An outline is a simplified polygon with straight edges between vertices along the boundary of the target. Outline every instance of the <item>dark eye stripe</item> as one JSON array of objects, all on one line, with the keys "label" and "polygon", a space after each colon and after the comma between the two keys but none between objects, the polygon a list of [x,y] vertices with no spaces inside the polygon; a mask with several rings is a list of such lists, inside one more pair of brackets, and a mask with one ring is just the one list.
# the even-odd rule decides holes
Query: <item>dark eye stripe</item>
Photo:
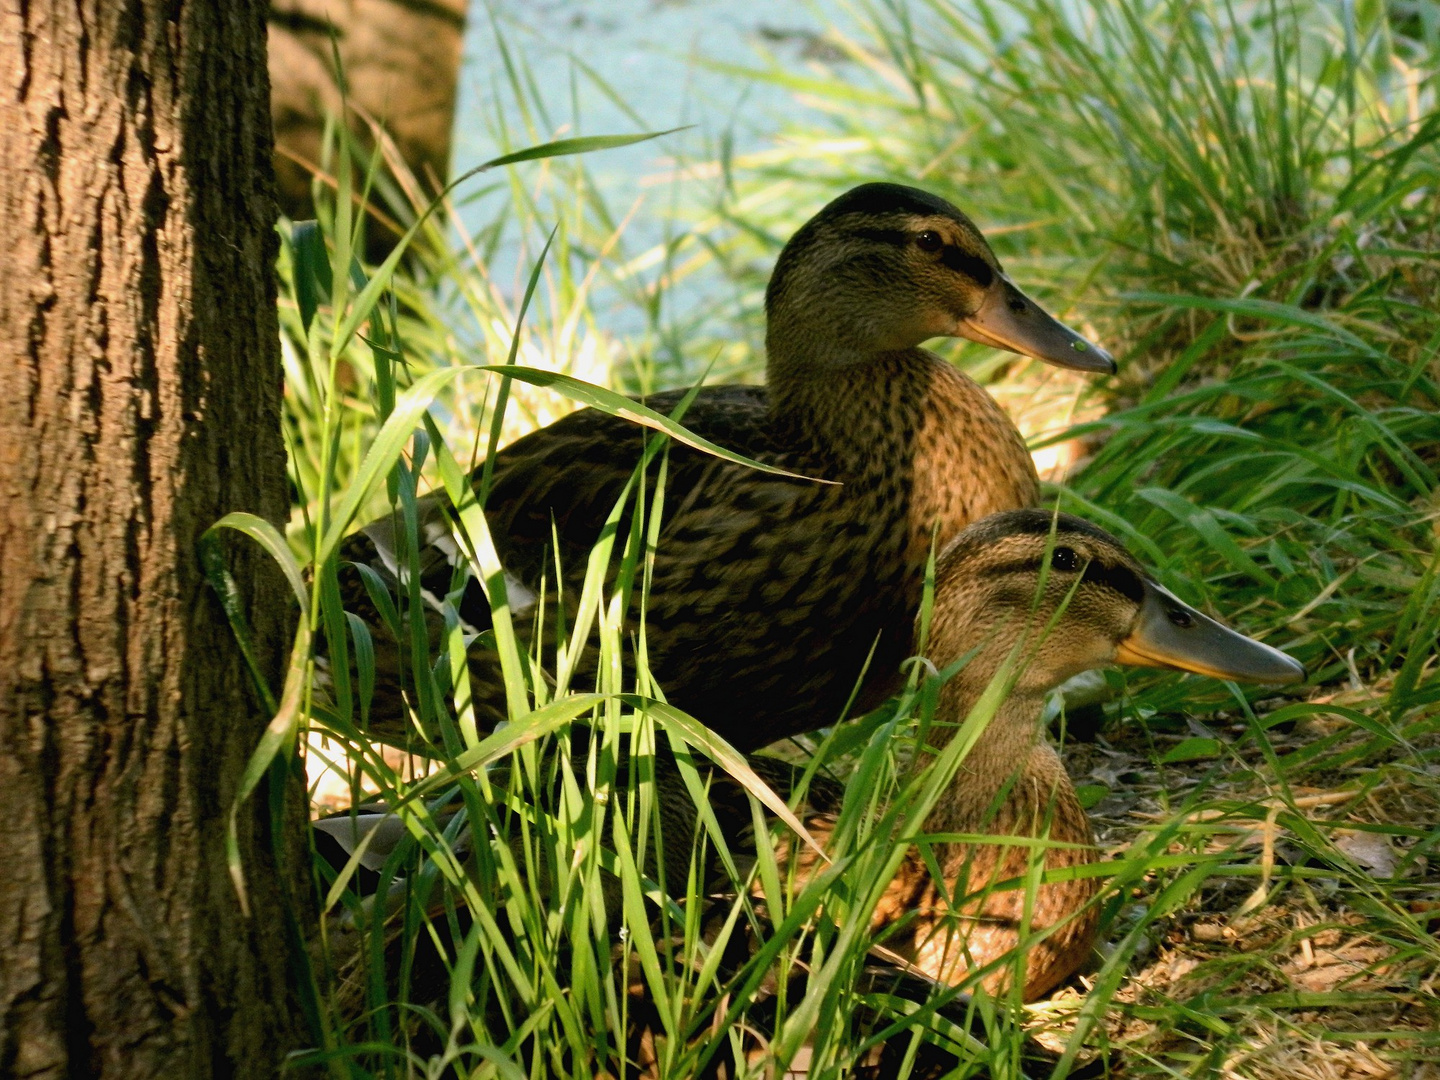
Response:
[{"label": "dark eye stripe", "polygon": [[988,287],[993,281],[994,275],[990,266],[982,258],[964,252],[954,245],[946,245],[941,256],[941,261],[946,267],[965,274],[982,287]]},{"label": "dark eye stripe", "polygon": [[1096,583],[1109,588],[1138,604],[1143,601],[1145,593],[1143,582],[1133,570],[1122,565],[1107,566],[1098,560],[1092,560],[1086,567],[1082,575],[1083,581]]},{"label": "dark eye stripe", "polygon": [[[1144,600],[1144,584],[1140,577],[1131,569],[1122,565],[1108,566],[1097,560],[1090,560],[1081,577],[1082,581],[1108,588],[1138,604]],[[1038,574],[1043,563],[1038,558],[994,566],[984,571],[985,576],[997,577],[1017,573]]]}]

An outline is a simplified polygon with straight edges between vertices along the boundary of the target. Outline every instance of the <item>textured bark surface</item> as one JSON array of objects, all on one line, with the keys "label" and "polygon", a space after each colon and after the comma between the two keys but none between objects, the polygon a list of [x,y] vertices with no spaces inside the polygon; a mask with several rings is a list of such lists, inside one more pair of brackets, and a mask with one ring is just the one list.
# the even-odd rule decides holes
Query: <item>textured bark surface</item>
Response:
[{"label": "textured bark surface", "polygon": [[[313,217],[310,195],[311,171],[302,162],[319,165],[326,112],[340,114],[341,97],[335,76],[334,55],[338,52],[347,83],[348,101],[361,113],[383,124],[412,172],[431,190],[431,179],[445,180],[448,167],[467,0],[273,0],[270,15],[270,64],[273,115],[277,146],[276,166],[282,210],[293,218]],[[366,146],[370,145],[369,130],[361,120],[355,127]],[[385,231],[377,228],[378,240],[385,241]]]},{"label": "textured bark surface", "polygon": [[[296,845],[303,836],[299,791],[285,825],[290,877],[277,873],[264,797],[247,806],[239,826],[254,915],[243,917],[224,864],[225,819],[243,767],[266,722],[219,606],[204,585],[195,550],[201,532],[229,510],[247,509],[280,521],[286,496],[279,418],[281,384],[272,265],[275,249],[264,0],[7,0],[0,4],[0,237],[7,270],[0,307],[0,695],[0,1076],[273,1076],[283,1054],[303,1038],[285,946],[282,889],[304,887]],[[278,675],[286,636],[283,583],[262,556],[241,550],[234,564],[262,662]]]}]

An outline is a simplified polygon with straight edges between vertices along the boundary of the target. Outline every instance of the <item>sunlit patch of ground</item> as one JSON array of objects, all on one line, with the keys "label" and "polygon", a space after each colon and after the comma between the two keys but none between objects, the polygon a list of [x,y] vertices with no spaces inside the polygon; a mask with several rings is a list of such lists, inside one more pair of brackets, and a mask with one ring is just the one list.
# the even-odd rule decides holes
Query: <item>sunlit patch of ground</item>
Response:
[{"label": "sunlit patch of ground", "polygon": [[1046,445],[1046,439],[1077,424],[1099,419],[1106,412],[1103,396],[1092,393],[1096,376],[1060,369],[1035,361],[1018,361],[1010,365],[1003,379],[987,384],[986,389],[1004,408],[1033,449],[1032,458],[1042,480],[1060,484],[1077,469],[1092,450],[1085,438],[1074,438]]},{"label": "sunlit patch of ground", "polygon": [[[339,812],[365,800],[367,793],[364,789],[356,789],[351,778],[355,771],[348,762],[341,745],[313,732],[309,735],[306,763],[307,779],[310,792],[312,818]],[[371,753],[381,758],[399,776],[410,782],[426,775],[440,763],[427,758],[409,754],[399,749],[381,744],[372,744]]]},{"label": "sunlit patch of ground", "polygon": [[[1224,854],[1223,864],[1176,910],[1148,927],[1088,1042],[1132,1075],[1177,1075],[1276,1080],[1440,1078],[1440,861],[1425,853],[1440,825],[1440,768],[1432,762],[1436,736],[1363,754],[1336,768],[1315,767],[1282,783],[1270,765],[1326,736],[1340,734],[1327,757],[1337,761],[1374,738],[1340,718],[1325,717],[1269,730],[1270,755],[1245,734],[1242,717],[1206,718],[1228,748],[1228,757],[1161,766],[1154,762],[1190,735],[1125,727],[1067,749],[1067,764],[1077,785],[1102,785],[1111,791],[1091,811],[1102,850],[1113,859],[1181,813],[1186,795],[1195,797],[1168,854]],[[1033,1027],[1043,1042],[1062,1048],[1103,975],[1096,971],[1032,1010]],[[1115,947],[1178,872],[1148,875],[1115,920],[1107,945]],[[1329,696],[1363,708],[1375,692],[1357,690]]]}]

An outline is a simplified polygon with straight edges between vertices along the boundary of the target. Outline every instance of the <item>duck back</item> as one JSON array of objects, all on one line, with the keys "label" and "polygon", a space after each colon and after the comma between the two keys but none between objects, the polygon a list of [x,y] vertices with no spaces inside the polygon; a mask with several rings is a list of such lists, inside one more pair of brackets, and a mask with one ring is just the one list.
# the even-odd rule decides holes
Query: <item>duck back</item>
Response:
[{"label": "duck back", "polygon": [[[854,694],[853,712],[871,708],[891,693],[910,644],[932,538],[940,546],[969,522],[996,510],[1032,504],[1038,492],[1029,456],[1012,424],[987,393],[952,367],[922,350],[907,350],[772,389],[734,386],[701,389],[680,421],[692,432],[735,452],[806,478],[783,477],[730,463],[678,443],[670,445],[663,516],[644,619],[650,668],[669,699],[743,751],[841,720]],[[497,455],[485,514],[507,572],[522,633],[534,622],[524,604],[541,594],[554,599],[557,553],[569,615],[578,600],[589,553],[653,432],[588,408],[523,438]],[[470,659],[473,690],[482,722],[505,717],[503,689],[494,653],[476,650]],[[473,579],[461,599],[461,617],[478,630],[490,625],[488,603]],[[447,594],[454,555],[421,566],[433,596]],[[363,559],[367,543],[384,548],[391,525],[379,521],[345,555]],[[583,657],[571,686],[587,687],[598,655],[592,646]],[[645,404],[665,414],[677,408],[684,391],[652,395]],[[425,517],[443,518],[443,495],[422,500]],[[638,599],[628,616],[627,645],[639,624]],[[623,550],[631,517],[623,515],[616,550]],[[381,723],[398,703],[371,710]]]}]

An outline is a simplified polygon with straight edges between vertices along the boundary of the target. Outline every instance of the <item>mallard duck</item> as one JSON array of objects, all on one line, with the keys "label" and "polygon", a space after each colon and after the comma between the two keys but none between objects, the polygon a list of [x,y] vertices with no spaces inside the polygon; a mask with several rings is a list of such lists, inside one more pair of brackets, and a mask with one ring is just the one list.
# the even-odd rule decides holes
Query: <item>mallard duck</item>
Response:
[{"label": "mallard duck", "polygon": [[[1155,581],[1112,535],[1081,519],[1030,509],[996,514],[961,531],[938,559],[929,656],[941,671],[973,654],[943,686],[923,757],[940,753],[1004,664],[1013,663],[1008,692],[924,823],[924,832],[1048,838],[1043,867],[1051,871],[1095,862],[1092,830],[1059,757],[1041,729],[1046,695],[1078,672],[1113,664],[1169,668],[1224,679],[1284,685],[1304,680],[1305,668],[1284,653],[1233,631],[1179,600]],[[1023,997],[1033,1001],[1072,975],[1090,955],[1098,913],[1090,902],[1098,889],[1095,877],[1046,882],[1029,899],[1025,888],[993,888],[1028,875],[1035,846],[949,843],[931,849],[945,880],[937,883],[920,854],[912,850],[873,915],[872,930],[916,972],[953,986],[1017,948],[1027,919],[1030,932],[1049,932],[1023,955]],[[827,837],[835,822],[845,789],[824,782],[810,789],[806,826],[814,836]],[[991,992],[1009,987],[1012,965],[999,965],[981,979]],[[814,868],[814,853],[797,845],[793,855],[801,881]],[[783,787],[773,765],[766,773]]]},{"label": "mallard duck", "polygon": [[[1282,652],[1230,630],[1167,592],[1110,534],[1078,518],[1032,509],[998,513],[964,529],[938,558],[928,656],[942,672],[961,665],[942,686],[921,758],[940,754],[1004,665],[1012,665],[1003,702],[974,742],[922,827],[926,834],[959,833],[1048,839],[1042,864],[1049,872],[1096,861],[1090,823],[1041,724],[1046,697],[1061,682],[1082,671],[1115,663],[1166,668],[1259,683],[1288,684],[1304,679],[1304,668]],[[921,855],[911,850],[872,916],[870,929],[884,948],[863,978],[882,992],[925,1000],[928,980],[955,986],[985,968],[979,982],[994,994],[1007,991],[1017,964],[996,962],[1019,945],[1025,932],[1047,934],[1020,959],[1023,998],[1033,1001],[1073,975],[1090,954],[1097,922],[1095,877],[1046,882],[1027,899],[1025,887],[991,888],[1030,876],[1034,845],[936,844],[931,853],[944,878],[937,883]],[[655,760],[664,860],[683,887],[696,851],[697,820],[694,806],[666,756]],[[375,807],[375,812],[316,823],[321,834],[336,845],[334,864],[342,867],[363,836],[380,829],[366,856],[378,868],[405,832],[396,818]],[[749,796],[739,782],[717,769],[710,772],[709,805],[742,869],[755,841]],[[799,812],[812,836],[826,844],[846,796],[846,787],[820,774],[813,778]],[[799,889],[817,866],[811,848],[780,841],[781,878]],[[751,768],[786,797],[803,771],[798,765],[763,755],[750,755]],[[435,962],[433,982],[413,988],[419,1000],[444,997],[446,966]],[[723,892],[730,880],[707,864],[713,887]],[[606,910],[618,910],[618,897],[607,897]],[[455,849],[469,850],[462,832]],[[965,1024],[963,1008],[952,1019]]]},{"label": "mallard duck", "polygon": [[[943,544],[971,522],[999,510],[1032,505],[1039,495],[1034,467],[1015,425],[980,385],[919,345],[936,336],[959,336],[1081,371],[1112,372],[1114,359],[1049,316],[1012,283],[976,226],[951,203],[913,187],[871,182],[839,196],[802,227],[781,251],[766,293],[768,385],[703,388],[683,416],[685,427],[722,447],[827,484],[762,473],[676,444],[670,450],[665,518],[655,557],[646,622],[648,663],[668,698],[745,751],[841,719],[861,671],[869,669],[853,710],[864,711],[890,695],[907,649],[932,538]],[[542,578],[556,567],[552,539],[558,539],[568,601],[578,597],[589,551],[638,460],[649,431],[587,408],[517,441],[496,456],[486,512],[518,609],[540,592]],[[421,574],[430,596],[447,595],[458,555],[445,523],[450,504],[434,494],[420,506]],[[342,558],[371,566],[393,583],[405,559],[391,519],[371,523],[347,542]],[[383,687],[400,688],[397,665],[406,657],[351,574],[346,606],[367,618],[377,639]],[[477,649],[471,655],[471,678],[481,723],[504,718],[504,696],[494,654]],[[392,739],[402,733],[400,699],[377,694],[371,733]],[[460,617],[477,630],[489,625],[488,601],[472,578],[459,605]],[[645,404],[668,414],[682,399],[680,391],[653,395]],[[577,687],[589,672],[582,660]]]}]

